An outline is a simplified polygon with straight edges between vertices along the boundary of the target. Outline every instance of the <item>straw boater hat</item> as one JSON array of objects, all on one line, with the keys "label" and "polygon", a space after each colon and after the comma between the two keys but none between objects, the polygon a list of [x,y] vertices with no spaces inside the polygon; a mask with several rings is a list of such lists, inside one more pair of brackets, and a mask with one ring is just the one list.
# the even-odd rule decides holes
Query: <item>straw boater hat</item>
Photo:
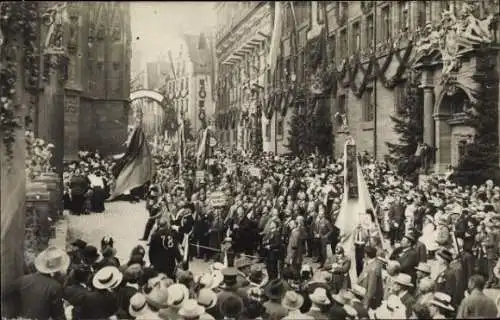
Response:
[{"label": "straw boater hat", "polygon": [[418,271],[420,271],[427,274],[431,274],[431,269],[430,265],[426,263],[421,262],[414,268]]},{"label": "straw boater hat", "polygon": [[34,265],[37,271],[43,274],[50,274],[60,272],[65,272],[68,268],[70,264],[71,260],[68,254],[62,250],[52,246],[43,251],[35,258]]},{"label": "straw boater hat", "polygon": [[309,295],[309,297],[313,303],[321,305],[326,305],[330,304],[330,300],[327,295],[327,292],[325,288],[324,288],[319,287],[315,289],[313,293]]},{"label": "straw boater hat", "polygon": [[178,315],[184,318],[189,319],[196,319],[205,313],[205,308],[199,305],[197,301],[194,299],[188,299],[182,306],[178,311]]},{"label": "straw boater hat", "polygon": [[143,286],[142,290],[148,303],[152,306],[158,309],[166,308],[169,306],[167,303],[169,293],[168,289],[170,285],[170,279],[166,275],[162,274],[158,274],[157,276],[148,279],[147,283]]},{"label": "straw boater hat", "polygon": [[119,270],[119,269],[113,266],[106,266],[99,270],[94,276],[92,282],[93,286],[97,289],[113,289],[119,286],[123,278],[123,274]]},{"label": "straw boater hat", "polygon": [[454,311],[454,307],[451,304],[451,296],[445,293],[441,292],[435,292],[433,298],[429,303],[435,306],[445,309],[445,310]]},{"label": "straw boater hat", "polygon": [[351,289],[350,290],[356,297],[362,300],[365,297],[366,293],[366,289],[363,287],[359,285],[355,284],[353,284]]},{"label": "straw boater hat", "polygon": [[206,288],[203,288],[199,291],[198,296],[198,304],[202,306],[206,309],[210,309],[214,307],[217,303],[217,294],[215,294],[215,292],[211,290]]},{"label": "straw boater hat", "polygon": [[411,276],[407,274],[403,273],[400,273],[391,279],[393,279],[393,282],[408,288],[411,287],[413,287]]},{"label": "straw boater hat", "polygon": [[149,307],[147,303],[146,298],[143,294],[138,292],[139,293],[135,293],[130,299],[130,302],[128,311],[131,316],[135,318],[146,319],[156,319],[158,318],[154,313]]},{"label": "straw boater hat", "polygon": [[188,298],[189,300],[189,291],[188,289],[185,285],[181,284],[174,284],[170,286],[169,286],[167,291],[168,291],[167,305],[170,307],[179,309]]},{"label": "straw boater hat", "polygon": [[282,301],[282,306],[288,310],[299,310],[302,306],[304,302],[304,298],[299,294],[294,291],[287,291]]}]

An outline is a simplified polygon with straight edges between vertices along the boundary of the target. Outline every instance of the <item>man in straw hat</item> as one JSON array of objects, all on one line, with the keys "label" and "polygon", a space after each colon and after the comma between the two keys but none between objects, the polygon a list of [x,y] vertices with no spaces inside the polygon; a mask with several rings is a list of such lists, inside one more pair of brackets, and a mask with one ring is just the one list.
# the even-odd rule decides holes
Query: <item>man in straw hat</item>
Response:
[{"label": "man in straw hat", "polygon": [[[180,309],[179,308],[178,314],[180,317],[180,319],[188,320],[209,319],[213,318],[212,317],[208,315],[208,318],[206,317],[207,315],[205,312],[205,308],[199,305],[197,301],[193,299],[189,299],[184,303]],[[201,317],[204,316],[203,318]]]},{"label": "man in straw hat", "polygon": [[325,288],[317,287],[309,296],[312,303],[310,310],[307,313],[307,315],[312,317],[315,319],[328,319],[328,311],[331,301],[328,297],[328,293]]},{"label": "man in straw hat", "polygon": [[452,318],[454,313],[455,309],[451,304],[452,299],[448,294],[441,292],[435,292],[434,297],[429,303],[429,308],[431,315],[434,319],[447,319]]},{"label": "man in straw hat", "polygon": [[301,308],[304,302],[304,298],[299,294],[294,291],[287,291],[284,296],[282,302],[282,306],[288,311],[288,315],[281,319],[286,320],[290,320],[294,319],[299,320],[313,320],[314,318],[300,312],[300,308]]},{"label": "man in straw hat", "polygon": [[119,270],[119,269],[113,266],[105,266],[95,273],[92,279],[92,289],[87,296],[81,308],[82,314],[82,319],[101,319],[108,318],[116,314],[118,310],[117,302],[117,295],[116,290],[121,284],[123,279],[123,275]]},{"label": "man in straw hat", "polygon": [[412,294],[408,291],[414,287],[412,281],[411,276],[407,274],[403,273],[399,273],[396,277],[393,278],[393,283],[392,290],[393,294],[397,295],[403,304],[406,308],[406,314],[408,318],[411,314],[411,308],[415,303],[416,301]]},{"label": "man in straw hat", "polygon": [[197,302],[199,305],[205,308],[205,315],[203,315],[203,319],[221,319],[220,311],[217,307],[217,294],[214,293],[213,290],[207,288],[203,288],[198,292]]},{"label": "man in straw hat", "polygon": [[158,315],[158,313],[152,310],[148,304],[145,296],[141,293],[136,293],[130,298],[128,312],[134,319],[139,320],[157,320],[162,319]]},{"label": "man in straw hat", "polygon": [[352,293],[353,297],[350,301],[349,304],[355,309],[358,316],[362,319],[366,318],[367,319],[369,318],[368,309],[364,307],[364,303],[363,302],[365,298],[366,294],[366,289],[360,285],[354,284],[350,290],[348,290]]},{"label": "man in straw hat", "polygon": [[178,319],[179,310],[181,309],[183,305],[189,298],[189,289],[185,285],[176,283],[171,285],[167,289],[167,299],[162,302],[167,304],[168,308],[162,309],[159,312],[160,317],[163,319]]},{"label": "man in straw hat", "polygon": [[406,233],[401,241],[401,247],[397,248],[391,255],[390,260],[397,260],[400,264],[401,268],[401,272],[408,274],[412,277],[412,281],[415,281],[416,277],[416,273],[415,268],[419,262],[418,253],[414,247],[417,241],[416,235],[410,232]]},{"label": "man in straw hat", "polygon": [[70,264],[70,257],[62,250],[52,246],[38,254],[33,264],[38,272],[25,275],[15,280],[5,291],[2,295],[3,300],[16,296],[20,297],[20,309],[16,315],[24,318],[33,319],[65,319],[62,296],[63,290],[62,285],[54,278],[59,274],[66,272]]}]

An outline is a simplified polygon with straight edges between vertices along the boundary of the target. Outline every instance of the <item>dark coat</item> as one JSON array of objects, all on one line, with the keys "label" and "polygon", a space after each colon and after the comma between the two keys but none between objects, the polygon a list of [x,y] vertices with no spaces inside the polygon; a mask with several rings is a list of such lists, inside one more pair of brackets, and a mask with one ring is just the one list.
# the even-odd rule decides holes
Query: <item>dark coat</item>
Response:
[{"label": "dark coat", "polygon": [[83,302],[81,309],[81,319],[105,319],[117,313],[118,309],[117,304],[117,297],[116,293],[103,290],[91,290],[86,296]]},{"label": "dark coat", "polygon": [[358,301],[352,301],[351,304],[353,308],[357,311],[357,318],[360,319],[370,319],[368,312],[368,311],[364,306],[362,302]]},{"label": "dark coat", "polygon": [[471,294],[462,301],[458,309],[456,317],[458,319],[483,318],[488,318],[493,319],[498,316],[498,309],[493,300],[482,292],[477,290],[473,290]]},{"label": "dark coat", "polygon": [[436,284],[435,291],[438,292],[442,292],[448,294],[452,299],[452,305],[455,300],[453,296],[456,296],[457,286],[456,271],[450,267],[445,270],[439,274],[435,281],[435,286]]},{"label": "dark coat", "polygon": [[419,262],[426,263],[427,261],[427,249],[424,243],[417,241],[416,246],[415,244],[415,249],[417,253]]},{"label": "dark coat", "polygon": [[64,299],[70,303],[73,307],[72,316],[74,320],[82,319],[81,311],[84,304],[86,298],[90,293],[90,289],[80,284],[73,284],[75,285],[70,285],[64,288],[63,295]]},{"label": "dark coat", "polygon": [[358,279],[358,284],[365,288],[366,292],[364,302],[365,306],[372,309],[376,309],[381,303],[383,298],[384,292],[382,274],[382,265],[376,260],[371,260],[363,269]]},{"label": "dark coat", "polygon": [[20,299],[18,315],[24,318],[33,319],[65,319],[63,304],[63,289],[61,284],[51,277],[37,273],[33,273],[21,277],[14,281],[10,287],[4,293],[2,298],[6,299],[12,295],[17,295]]},{"label": "dark coat", "polygon": [[164,229],[160,229],[151,236],[149,252],[149,258],[151,263],[158,272],[164,273],[168,276],[173,279],[175,270],[177,263],[182,261],[182,257],[177,243],[174,234],[168,230]]},{"label": "dark coat", "polygon": [[128,285],[126,284],[120,288],[117,293],[117,298],[118,312],[117,316],[121,319],[133,319],[133,317],[128,313],[130,303],[130,299],[134,294],[138,292],[138,291],[139,290],[132,285]]},{"label": "dark coat", "polygon": [[402,303],[406,308],[406,317],[409,319],[411,316],[413,308],[416,302],[416,300],[414,296],[408,292],[407,293],[400,297]]},{"label": "dark coat", "polygon": [[408,250],[400,252],[397,259],[401,266],[401,273],[405,273],[411,276],[412,278],[413,283],[415,283],[416,279],[416,272],[415,267],[418,265],[419,261],[419,257],[417,252],[415,248],[409,248]]}]

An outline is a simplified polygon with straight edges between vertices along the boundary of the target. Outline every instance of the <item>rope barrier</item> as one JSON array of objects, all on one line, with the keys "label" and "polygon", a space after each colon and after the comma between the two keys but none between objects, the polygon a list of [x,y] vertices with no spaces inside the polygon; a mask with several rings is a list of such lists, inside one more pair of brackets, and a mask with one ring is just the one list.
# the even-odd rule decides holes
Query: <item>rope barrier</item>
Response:
[{"label": "rope barrier", "polygon": [[[215,248],[207,246],[200,245],[193,243],[189,243],[190,246],[195,246],[193,247],[201,248],[209,250],[216,252],[221,252],[222,254],[222,250]],[[250,255],[245,254],[241,253],[240,256],[243,256],[256,259],[262,259],[262,257]]]}]

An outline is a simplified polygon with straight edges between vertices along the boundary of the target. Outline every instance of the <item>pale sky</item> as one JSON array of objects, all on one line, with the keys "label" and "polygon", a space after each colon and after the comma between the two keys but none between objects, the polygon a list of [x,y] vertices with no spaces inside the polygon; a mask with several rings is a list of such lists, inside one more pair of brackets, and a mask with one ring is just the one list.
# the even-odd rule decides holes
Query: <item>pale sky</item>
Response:
[{"label": "pale sky", "polygon": [[[203,31],[207,35],[215,26],[215,19],[214,2],[173,2],[131,2],[131,14],[132,46],[141,50],[141,64],[150,61],[156,61],[161,54],[166,56],[169,49],[174,52],[178,50],[181,42],[180,37],[181,33],[198,34]],[[131,58],[134,60],[134,53]]]}]

